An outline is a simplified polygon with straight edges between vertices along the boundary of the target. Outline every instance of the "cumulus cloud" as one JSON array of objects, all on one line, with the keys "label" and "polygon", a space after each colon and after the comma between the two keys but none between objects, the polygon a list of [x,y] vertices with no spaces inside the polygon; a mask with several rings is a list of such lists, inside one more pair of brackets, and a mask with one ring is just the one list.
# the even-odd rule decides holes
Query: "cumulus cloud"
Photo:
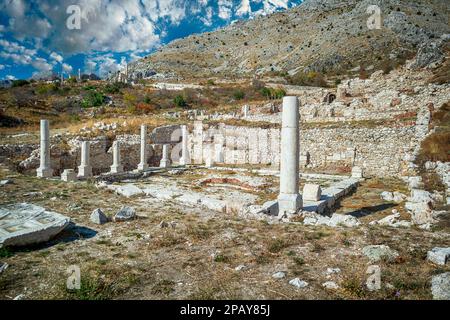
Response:
[{"label": "cumulus cloud", "polygon": [[[288,8],[290,4],[301,0],[186,0],[44,0],[38,1],[16,0],[1,0],[0,5],[0,17],[2,21],[0,27],[0,59],[8,60],[17,65],[32,65],[38,73],[47,72],[58,65],[71,71],[72,67],[64,64],[64,59],[76,54],[85,54],[85,71],[97,71],[103,76],[121,69],[124,62],[122,58],[116,58],[110,53],[118,53],[126,55],[133,61],[147,54],[161,44],[161,39],[168,35],[172,27],[176,27],[185,19],[197,19],[202,26],[211,27],[218,22],[229,21],[238,17],[253,17],[259,14],[269,13],[281,8]],[[66,12],[70,5],[78,5],[80,9],[80,30],[67,28],[67,19],[78,12]],[[7,40],[1,37],[3,34],[8,35]]]}]

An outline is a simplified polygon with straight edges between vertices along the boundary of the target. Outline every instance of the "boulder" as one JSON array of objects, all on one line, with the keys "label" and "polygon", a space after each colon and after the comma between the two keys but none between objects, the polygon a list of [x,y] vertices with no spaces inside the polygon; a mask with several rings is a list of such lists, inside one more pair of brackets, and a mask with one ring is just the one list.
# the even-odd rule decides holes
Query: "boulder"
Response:
[{"label": "boulder", "polygon": [[434,218],[433,219],[433,214],[432,207],[430,203],[422,202],[423,203],[406,202],[405,204],[405,208],[410,212],[413,223],[418,225],[431,224],[436,222]]},{"label": "boulder", "polygon": [[362,249],[363,253],[366,257],[368,257],[371,262],[377,262],[384,259],[391,261],[398,257],[398,253],[394,250],[385,245],[369,245],[371,246],[367,246]]},{"label": "boulder", "polygon": [[373,221],[368,224],[372,225],[376,225],[387,226],[396,228],[400,228],[402,227],[407,228],[411,227],[412,223],[408,221],[403,220],[399,220],[400,216],[402,216],[398,212],[397,210],[393,210],[393,214],[386,217],[382,219],[377,221]]},{"label": "boulder", "polygon": [[432,277],[431,286],[432,293],[434,301],[435,300],[450,300],[450,272],[440,274]]},{"label": "boulder", "polygon": [[133,220],[137,218],[136,212],[134,208],[128,207],[124,207],[118,211],[114,217],[114,222],[121,222]]},{"label": "boulder", "polygon": [[449,248],[445,248],[435,247],[437,248],[433,248],[430,252],[429,250],[427,254],[427,259],[432,262],[438,265],[446,265],[450,260],[450,246]]},{"label": "boulder", "polygon": [[109,220],[109,218],[103,213],[101,209],[95,209],[92,213],[90,217],[90,219],[93,223],[101,225],[106,224]]}]

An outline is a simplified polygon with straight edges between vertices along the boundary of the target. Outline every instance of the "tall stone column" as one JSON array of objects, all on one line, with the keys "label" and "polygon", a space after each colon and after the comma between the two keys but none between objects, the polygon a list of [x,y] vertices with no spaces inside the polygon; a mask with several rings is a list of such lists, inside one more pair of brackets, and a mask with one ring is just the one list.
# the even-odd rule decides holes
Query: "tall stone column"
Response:
[{"label": "tall stone column", "polygon": [[125,170],[123,170],[123,166],[121,164],[120,148],[120,144],[118,141],[114,141],[113,146],[113,164],[111,167],[111,172],[109,172],[114,174],[121,173]]},{"label": "tall stone column", "polygon": [[302,198],[299,192],[299,102],[297,97],[290,96],[283,99],[282,131],[281,134],[281,152],[280,175],[280,193],[278,198],[279,210],[279,216],[296,214],[302,207]]},{"label": "tall stone column", "polygon": [[78,177],[81,178],[87,178],[92,177],[92,167],[90,164],[90,142],[88,141],[83,141],[81,145],[81,164],[78,168]]},{"label": "tall stone column", "polygon": [[141,141],[140,158],[140,162],[138,166],[138,170],[141,171],[148,169],[147,158],[148,154],[147,143],[147,126],[142,124],[141,129]]},{"label": "tall stone column", "polygon": [[186,125],[182,125],[184,126],[181,126],[182,134],[182,156],[180,160],[180,165],[185,166],[191,164],[191,161],[188,146],[188,130]]},{"label": "tall stone column", "polygon": [[162,159],[160,163],[160,167],[162,168],[166,168],[170,167],[171,163],[169,156],[169,146],[170,145],[167,144],[163,145]]},{"label": "tall stone column", "polygon": [[40,125],[40,166],[37,170],[37,176],[41,178],[47,178],[52,177],[53,171],[51,168],[50,155],[50,151],[49,128],[49,124],[48,120],[41,120]]}]

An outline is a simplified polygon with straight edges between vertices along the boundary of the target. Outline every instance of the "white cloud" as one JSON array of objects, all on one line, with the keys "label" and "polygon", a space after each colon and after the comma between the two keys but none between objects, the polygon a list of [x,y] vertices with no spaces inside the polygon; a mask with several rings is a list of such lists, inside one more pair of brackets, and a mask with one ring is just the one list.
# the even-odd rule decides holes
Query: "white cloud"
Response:
[{"label": "white cloud", "polygon": [[65,73],[70,74],[72,73],[73,69],[73,67],[66,63],[63,63],[62,68]]},{"label": "white cloud", "polygon": [[6,67],[4,65],[0,64],[0,70],[2,70]]},{"label": "white cloud", "polygon": [[251,14],[252,10],[251,11],[250,0],[242,0],[242,1],[236,12],[237,15],[239,16],[243,16],[247,14]]},{"label": "white cloud", "polygon": [[220,0],[218,1],[219,11],[218,15],[221,19],[228,20],[231,18],[233,2],[230,0]]},{"label": "white cloud", "polygon": [[63,61],[63,57],[57,53],[56,52],[52,52],[50,55],[50,58],[53,60],[58,63],[62,63]]},{"label": "white cloud", "polygon": [[10,81],[14,80],[18,80],[17,79],[15,76],[11,75],[8,75],[5,77],[7,80],[12,80]]}]

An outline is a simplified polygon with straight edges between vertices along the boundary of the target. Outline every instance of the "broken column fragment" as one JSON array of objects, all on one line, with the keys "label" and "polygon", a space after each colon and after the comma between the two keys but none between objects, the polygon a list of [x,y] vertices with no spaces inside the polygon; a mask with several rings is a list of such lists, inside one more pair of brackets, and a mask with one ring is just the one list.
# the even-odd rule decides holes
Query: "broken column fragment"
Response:
[{"label": "broken column fragment", "polygon": [[280,193],[278,199],[279,211],[278,215],[281,216],[296,214],[302,207],[302,198],[299,192],[299,102],[297,97],[290,96],[283,99],[283,104],[281,150],[280,177]]},{"label": "broken column fragment", "polygon": [[160,163],[160,167],[162,168],[166,168],[170,167],[171,163],[169,156],[169,146],[170,145],[167,144],[163,145],[162,159]]},{"label": "broken column fragment", "polygon": [[120,148],[120,144],[118,141],[114,141],[113,146],[113,164],[111,167],[111,173],[114,174],[121,173],[125,170],[123,170],[123,166],[121,164]]},{"label": "broken column fragment", "polygon": [[92,177],[92,167],[90,164],[90,142],[88,141],[83,141],[81,147],[81,163],[79,167],[78,168],[78,177],[81,178],[88,178]]},{"label": "broken column fragment", "polygon": [[140,162],[138,166],[138,170],[140,171],[144,171],[148,169],[147,158],[148,154],[147,143],[147,126],[142,124],[141,129],[141,136],[140,155]]},{"label": "broken column fragment", "polygon": [[191,164],[189,151],[188,144],[188,130],[186,125],[182,125],[184,126],[181,126],[182,134],[182,156],[180,160],[180,165],[185,166]]},{"label": "broken column fragment", "polygon": [[53,174],[53,170],[51,169],[50,156],[50,152],[49,129],[49,124],[48,120],[41,120],[40,125],[40,166],[37,170],[37,176],[40,178],[50,178]]}]

